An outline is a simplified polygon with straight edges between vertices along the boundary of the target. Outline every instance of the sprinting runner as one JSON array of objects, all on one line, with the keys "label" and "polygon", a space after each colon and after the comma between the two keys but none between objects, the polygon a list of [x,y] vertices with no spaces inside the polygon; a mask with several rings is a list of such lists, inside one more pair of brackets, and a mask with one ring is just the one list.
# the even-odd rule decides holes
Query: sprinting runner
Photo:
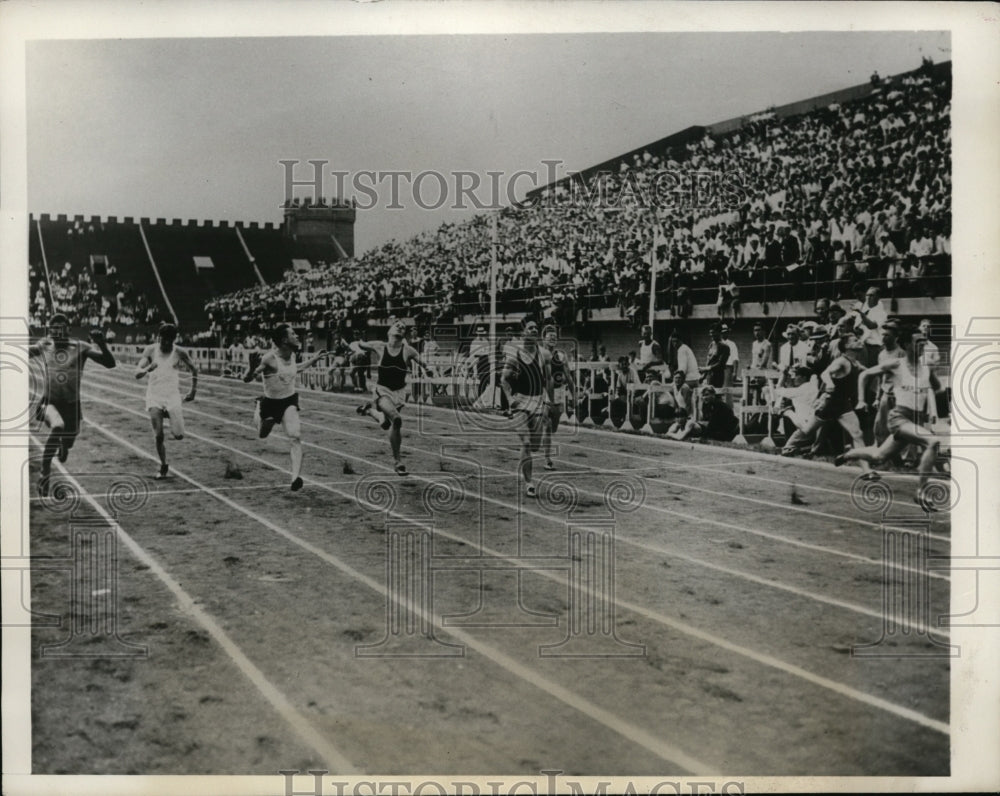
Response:
[{"label": "sprinting runner", "polygon": [[28,348],[29,358],[41,358],[45,371],[40,404],[36,416],[49,427],[50,433],[44,445],[38,492],[44,498],[49,492],[51,461],[54,456],[64,463],[79,433],[82,416],[80,401],[80,382],[84,365],[89,358],[109,369],[114,368],[116,363],[101,330],[95,329],[89,333],[98,350],[88,343],[68,337],[68,319],[61,313],[55,313],[48,322],[48,336]]},{"label": "sprinting runner", "polygon": [[357,407],[358,414],[370,416],[389,432],[389,440],[393,458],[395,472],[400,475],[407,475],[407,469],[400,459],[402,418],[399,412],[406,404],[406,380],[410,362],[415,362],[426,376],[432,373],[422,361],[414,348],[404,342],[405,325],[398,321],[389,326],[388,342],[377,341],[371,342],[354,341],[352,348],[359,352],[375,352],[377,373],[373,388],[373,401]]},{"label": "sprinting runner", "polygon": [[553,389],[553,402],[549,407],[542,434],[542,447],[545,460],[543,469],[554,470],[555,466],[551,458],[551,444],[552,436],[558,429],[567,392],[573,397],[571,407],[576,407],[576,391],[573,375],[570,370],[567,356],[556,345],[558,334],[556,327],[552,325],[546,325],[542,332],[543,347],[549,352],[551,359],[550,364]]},{"label": "sprinting runner", "polygon": [[518,471],[525,480],[527,497],[537,497],[537,491],[532,480],[532,453],[539,450],[544,429],[547,410],[554,403],[550,353],[547,349],[538,346],[538,323],[530,319],[524,325],[522,345],[508,352],[501,376],[501,386],[508,399],[511,414],[518,419],[517,430],[521,444]]},{"label": "sprinting runner", "polygon": [[[824,424],[835,422],[849,434],[855,449],[861,448],[864,444],[859,420],[853,408],[858,399],[855,389],[859,383],[857,376],[861,371],[857,360],[863,345],[855,333],[851,332],[839,337],[836,343],[837,356],[820,375],[820,392],[814,404],[814,418],[803,428],[797,429],[788,440],[782,451],[783,455],[792,455],[811,443],[811,454],[815,454],[818,446],[817,433]],[[860,464],[867,478],[877,479],[879,474],[872,472],[867,460],[861,459]]]},{"label": "sprinting runner", "polygon": [[149,374],[145,402],[146,409],[150,417],[160,468],[156,480],[162,480],[168,476],[169,466],[166,457],[164,418],[169,418],[171,433],[175,440],[183,440],[185,428],[180,391],[178,367],[182,367],[191,373],[192,380],[191,387],[183,402],[189,402],[195,399],[197,383],[197,370],[186,351],[175,345],[177,326],[165,322],[159,327],[157,343],[147,346],[140,359],[135,377],[138,380]]},{"label": "sprinting runner", "polygon": [[923,423],[936,421],[936,393],[942,389],[938,379],[921,359],[926,337],[918,330],[900,325],[899,338],[905,352],[905,357],[882,362],[861,372],[858,378],[858,409],[868,408],[864,389],[869,378],[876,375],[884,375],[893,392],[895,403],[888,413],[889,436],[882,445],[850,450],[834,459],[838,466],[850,461],[858,460],[876,466],[882,465],[909,444],[924,449],[918,464],[919,481],[915,501],[923,510],[930,512],[938,510],[924,495],[924,489],[934,468],[940,449],[940,441]]},{"label": "sprinting runner", "polygon": [[297,365],[295,355],[301,345],[293,329],[285,323],[273,330],[272,338],[275,348],[263,355],[254,351],[250,356],[249,368],[243,379],[248,384],[261,374],[263,378],[264,397],[255,398],[255,418],[257,422],[259,438],[264,439],[270,434],[275,424],[280,423],[283,431],[290,442],[290,451],[292,470],[291,491],[299,491],[304,484],[300,475],[303,456],[298,394],[296,390],[296,375],[329,354],[323,350],[307,361]]}]

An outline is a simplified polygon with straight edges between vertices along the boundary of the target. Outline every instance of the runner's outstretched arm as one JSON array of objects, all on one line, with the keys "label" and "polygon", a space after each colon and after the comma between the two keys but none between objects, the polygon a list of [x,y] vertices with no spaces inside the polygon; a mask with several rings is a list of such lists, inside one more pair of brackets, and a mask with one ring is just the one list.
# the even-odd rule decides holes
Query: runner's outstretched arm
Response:
[{"label": "runner's outstretched arm", "polygon": [[328,356],[330,352],[324,349],[310,359],[297,366],[297,374],[311,367],[320,360]]},{"label": "runner's outstretched arm", "polygon": [[137,365],[137,370],[135,374],[135,379],[139,380],[149,373],[156,369],[157,365],[152,360],[152,346],[145,349]]},{"label": "runner's outstretched arm", "polygon": [[115,368],[116,362],[113,354],[108,347],[103,331],[96,329],[91,331],[90,335],[91,339],[99,348],[99,352],[89,347],[85,353],[85,357],[94,361],[109,369]]}]

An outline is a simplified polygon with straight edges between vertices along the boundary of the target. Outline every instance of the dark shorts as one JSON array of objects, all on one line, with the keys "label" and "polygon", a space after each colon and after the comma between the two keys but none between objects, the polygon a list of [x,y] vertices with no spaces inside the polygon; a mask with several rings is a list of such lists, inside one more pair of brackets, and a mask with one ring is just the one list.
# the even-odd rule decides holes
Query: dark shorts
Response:
[{"label": "dark shorts", "polygon": [[64,424],[64,429],[63,433],[70,436],[74,436],[78,435],[82,418],[81,404],[79,402],[69,403],[58,401],[53,401],[49,402],[42,402],[38,408],[38,420],[44,421],[47,406],[52,406],[58,412],[62,419]]},{"label": "dark shorts", "polygon": [[299,410],[299,395],[296,393],[285,398],[274,399],[263,396],[260,407],[261,419],[271,419],[278,423],[281,422],[285,412],[288,407],[293,406]]},{"label": "dark shorts", "polygon": [[832,393],[824,393],[815,401],[814,406],[815,417],[825,421],[832,421],[836,420],[841,416],[853,410],[853,406],[846,406],[843,401],[838,401]]},{"label": "dark shorts", "polygon": [[894,406],[889,412],[887,420],[887,424],[890,434],[895,435],[902,427],[905,423],[912,423],[916,425],[923,425],[926,421],[926,414],[922,412],[916,412],[907,408]]}]

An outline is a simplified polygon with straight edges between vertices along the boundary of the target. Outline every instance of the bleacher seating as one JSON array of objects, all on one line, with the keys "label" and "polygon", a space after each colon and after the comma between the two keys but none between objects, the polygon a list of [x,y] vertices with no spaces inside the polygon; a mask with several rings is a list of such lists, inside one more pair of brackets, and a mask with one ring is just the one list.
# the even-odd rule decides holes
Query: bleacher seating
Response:
[{"label": "bleacher seating", "polygon": [[[648,305],[652,258],[657,265],[656,306],[686,318],[696,306],[717,306],[721,315],[738,303],[808,302],[819,296],[849,300],[857,284],[878,285],[889,300],[950,295],[950,64],[924,65],[914,72],[719,125],[686,130],[642,151],[633,152],[583,175],[587,195],[594,195],[600,179],[613,208],[580,202],[565,181],[538,192],[534,206],[504,209],[499,218],[500,312],[530,314],[564,323],[615,307],[622,318],[639,320]],[[293,274],[281,285],[254,288],[213,300],[208,308],[222,329],[233,322],[262,328],[276,320],[305,323],[317,318],[378,318],[415,305],[437,320],[484,313],[491,251],[488,219],[481,215],[461,224],[446,224],[401,243],[395,241],[317,274]],[[614,202],[625,191],[650,197],[660,174],[680,175],[680,188],[693,173],[716,175],[716,185],[698,195],[676,194],[676,201]]]}]

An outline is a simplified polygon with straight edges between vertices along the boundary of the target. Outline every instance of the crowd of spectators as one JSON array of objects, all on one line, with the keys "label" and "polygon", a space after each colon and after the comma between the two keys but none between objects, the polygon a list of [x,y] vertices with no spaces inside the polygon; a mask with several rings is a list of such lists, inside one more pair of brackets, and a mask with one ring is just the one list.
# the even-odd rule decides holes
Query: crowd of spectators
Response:
[{"label": "crowd of spectators", "polygon": [[[747,118],[740,128],[668,151],[642,153],[620,164],[617,172],[589,177],[584,194],[604,197],[602,202],[585,201],[566,183],[547,190],[535,205],[503,210],[499,218],[498,285],[501,305],[560,322],[573,321],[578,310],[614,307],[638,324],[644,318],[654,258],[657,265],[657,305],[685,317],[693,303],[717,303],[720,316],[737,317],[741,300],[776,301],[830,293],[816,285],[834,283],[833,298],[847,299],[855,283],[880,284],[888,297],[935,294],[948,288],[951,228],[950,71],[935,71],[926,61],[921,69],[892,79],[872,80],[869,95],[783,118],[770,111]],[[419,323],[486,311],[492,245],[485,215],[460,224],[448,223],[403,242],[392,241],[357,258],[290,274],[282,282],[248,289],[212,300],[207,306],[214,327],[258,332],[284,319],[320,328],[346,320],[386,316],[406,307],[417,313]],[[662,196],[663,173],[674,174],[670,196]]]},{"label": "crowd of spectators", "polygon": [[32,327],[43,327],[52,314],[61,313],[67,317],[71,326],[87,326],[94,328],[150,326],[162,320],[156,306],[149,304],[144,294],[137,291],[129,281],[119,279],[113,263],[107,266],[105,279],[99,280],[89,268],[76,268],[68,261],[61,266],[48,269],[48,280],[44,267],[29,265],[29,319]]}]

